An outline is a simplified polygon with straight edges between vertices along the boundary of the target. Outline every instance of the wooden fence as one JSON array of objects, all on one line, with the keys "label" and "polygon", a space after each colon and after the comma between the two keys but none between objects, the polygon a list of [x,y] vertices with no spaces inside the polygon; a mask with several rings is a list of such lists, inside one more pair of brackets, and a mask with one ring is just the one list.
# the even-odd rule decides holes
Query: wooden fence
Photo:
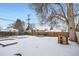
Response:
[{"label": "wooden fence", "polygon": [[[68,32],[26,32],[22,35],[42,35],[49,36],[58,37],[60,35],[67,37],[69,37],[69,36]],[[16,33],[14,32],[0,32],[0,36],[2,37],[3,36],[9,36],[16,35]],[[19,35],[19,34],[18,33],[18,35]]]},{"label": "wooden fence", "polygon": [[0,37],[7,36],[11,36],[17,34],[14,32],[0,32]]},{"label": "wooden fence", "polygon": [[26,32],[27,35],[42,35],[49,36],[58,37],[58,35],[61,35],[67,37],[69,36],[68,32]]},{"label": "wooden fence", "polygon": [[26,32],[27,35],[42,35],[47,36],[58,37],[58,43],[66,45],[68,44],[68,40],[69,34],[68,32]]}]

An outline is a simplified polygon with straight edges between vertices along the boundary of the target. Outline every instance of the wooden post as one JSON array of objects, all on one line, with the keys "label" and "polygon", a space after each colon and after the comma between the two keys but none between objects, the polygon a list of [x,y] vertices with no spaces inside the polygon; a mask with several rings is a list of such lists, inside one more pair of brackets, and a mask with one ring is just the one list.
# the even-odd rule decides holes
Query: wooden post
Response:
[{"label": "wooden post", "polygon": [[58,43],[61,44],[67,45],[68,43],[68,38],[62,35],[58,35]]},{"label": "wooden post", "polygon": [[64,45],[67,45],[68,43],[68,38],[64,36],[62,36],[62,40]]},{"label": "wooden post", "polygon": [[62,44],[62,36],[60,35],[58,35],[58,43],[61,44]]}]

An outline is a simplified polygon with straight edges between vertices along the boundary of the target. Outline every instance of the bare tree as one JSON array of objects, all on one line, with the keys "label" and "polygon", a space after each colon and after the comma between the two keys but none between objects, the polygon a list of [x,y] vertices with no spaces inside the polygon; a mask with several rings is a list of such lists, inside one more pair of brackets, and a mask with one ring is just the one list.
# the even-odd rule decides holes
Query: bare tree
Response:
[{"label": "bare tree", "polygon": [[3,29],[0,25],[0,31]]},{"label": "bare tree", "polygon": [[14,27],[14,23],[10,23],[9,25],[8,23],[7,30],[9,28],[13,28]]},{"label": "bare tree", "polygon": [[77,41],[75,28],[74,18],[73,9],[73,5],[74,4],[70,3],[66,5],[68,6],[67,9],[67,15],[68,27],[69,35],[69,39],[73,41]]},{"label": "bare tree", "polygon": [[24,32],[24,22],[19,19],[17,19],[16,22],[15,22],[13,27],[14,29],[18,29],[20,33],[23,32]]},{"label": "bare tree", "polygon": [[[31,4],[34,9],[37,13],[37,14],[43,23],[44,20],[45,23],[50,22],[54,19],[57,18],[66,22],[68,26],[69,38],[71,41],[77,41],[75,28],[74,17],[78,16],[79,14],[77,13],[79,10],[77,7],[78,7],[78,4],[68,3],[60,4],[62,3],[56,3],[52,4],[48,3],[38,3],[40,4],[37,3],[35,4]],[[76,6],[76,7],[75,8],[75,6]]]}]

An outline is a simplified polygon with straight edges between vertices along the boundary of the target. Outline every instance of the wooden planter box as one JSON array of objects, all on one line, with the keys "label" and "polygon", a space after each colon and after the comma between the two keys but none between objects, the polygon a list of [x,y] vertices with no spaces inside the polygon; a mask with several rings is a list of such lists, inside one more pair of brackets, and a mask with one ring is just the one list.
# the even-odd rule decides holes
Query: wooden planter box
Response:
[{"label": "wooden planter box", "polygon": [[58,38],[58,43],[66,45],[68,44],[68,38],[62,35],[59,35]]}]

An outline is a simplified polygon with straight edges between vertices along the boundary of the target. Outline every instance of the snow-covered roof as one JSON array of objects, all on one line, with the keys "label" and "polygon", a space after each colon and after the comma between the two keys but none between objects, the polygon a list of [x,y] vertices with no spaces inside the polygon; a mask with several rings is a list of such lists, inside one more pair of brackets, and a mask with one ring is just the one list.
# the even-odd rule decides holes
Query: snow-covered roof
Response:
[{"label": "snow-covered roof", "polygon": [[11,28],[7,29],[12,32],[18,32],[18,29]]},{"label": "snow-covered roof", "polygon": [[48,32],[61,32],[61,30],[51,30]]},{"label": "snow-covered roof", "polygon": [[50,32],[67,32],[68,31],[66,26],[55,27],[54,26],[52,30],[50,30],[50,26],[39,26],[33,29],[35,30],[39,29],[37,30],[42,30]]},{"label": "snow-covered roof", "polygon": [[18,32],[18,30],[17,29],[9,28],[8,29],[4,29],[0,30],[0,31],[7,32]]},{"label": "snow-covered roof", "polygon": [[40,26],[36,27],[36,29],[43,30],[49,30],[50,28],[51,27],[43,26]]}]

